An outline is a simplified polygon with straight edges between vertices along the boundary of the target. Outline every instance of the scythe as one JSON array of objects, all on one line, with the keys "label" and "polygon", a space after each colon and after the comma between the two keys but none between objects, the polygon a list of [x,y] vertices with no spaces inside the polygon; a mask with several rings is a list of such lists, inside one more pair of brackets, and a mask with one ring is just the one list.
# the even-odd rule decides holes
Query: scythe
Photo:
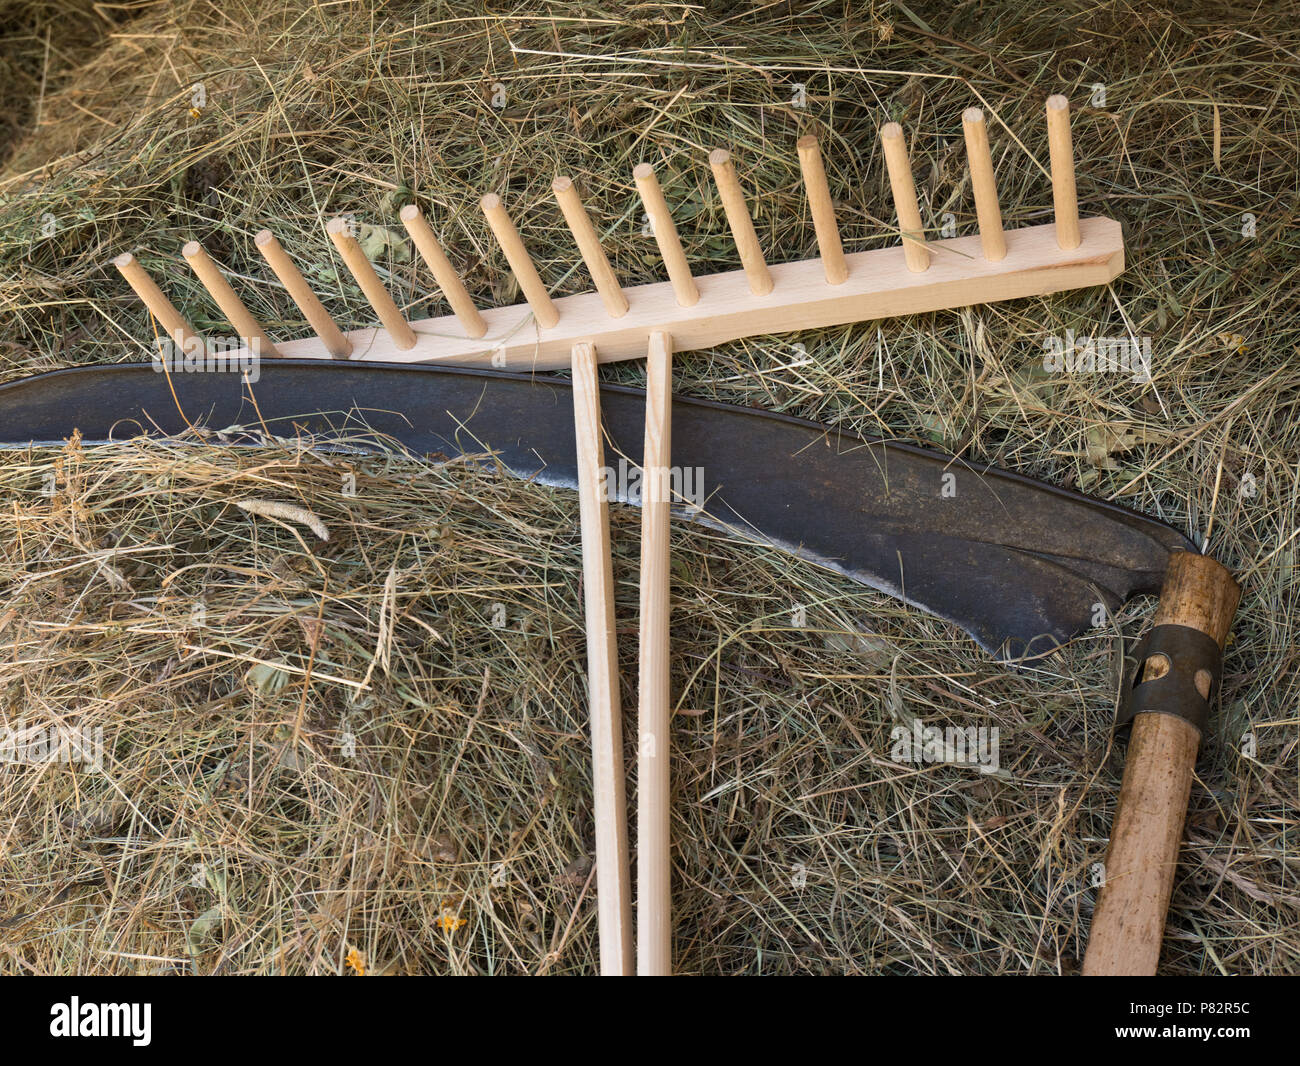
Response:
[{"label": "scythe", "polygon": [[[1171,526],[1139,513],[1023,476],[896,441],[868,439],[791,417],[697,400],[674,398],[671,423],[673,464],[703,471],[703,504],[678,515],[786,551],[950,620],[995,657],[1012,664],[1048,652],[1091,627],[1098,603],[1110,611],[1137,594],[1160,593],[1153,627],[1142,644],[1120,718],[1133,732],[1084,971],[1091,974],[1155,973],[1196,755],[1219,684],[1222,650],[1240,592],[1227,571]],[[0,386],[0,447],[61,443],[75,428],[87,442],[147,437],[180,439],[195,447],[265,443],[267,436],[308,436],[346,448],[375,435],[415,455],[479,457],[517,476],[556,486],[576,487],[575,438],[569,383],[563,379],[431,366],[280,359],[263,362],[256,386],[236,374],[163,374],[147,363],[55,371]],[[603,431],[610,453],[640,465],[645,414],[643,392],[609,385],[599,390]]]}]

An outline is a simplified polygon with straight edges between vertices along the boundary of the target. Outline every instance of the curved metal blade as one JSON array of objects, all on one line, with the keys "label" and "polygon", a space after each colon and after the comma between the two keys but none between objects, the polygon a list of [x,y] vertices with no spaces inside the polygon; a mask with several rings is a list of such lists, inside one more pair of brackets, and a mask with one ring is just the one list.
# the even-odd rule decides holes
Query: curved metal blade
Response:
[{"label": "curved metal blade", "polygon": [[[673,400],[673,464],[701,492],[703,508],[689,518],[779,547],[953,621],[996,657],[1010,659],[1043,653],[1090,627],[1099,603],[1112,610],[1135,593],[1157,593],[1171,552],[1197,548],[1174,528],[1136,512],[1022,476],[902,443],[867,439],[786,416],[679,397]],[[288,437],[300,433],[357,439],[381,433],[418,455],[492,455],[512,473],[551,485],[577,485],[571,394],[567,380],[428,366],[282,359],[262,361],[260,380],[250,385],[237,373],[162,374],[146,363],[62,370],[0,386],[0,447],[61,441],[78,429],[86,441],[181,435],[192,426],[218,430],[229,443],[254,443],[258,430]],[[642,455],[644,400],[639,390],[604,385],[601,395],[609,464],[634,474]]]}]

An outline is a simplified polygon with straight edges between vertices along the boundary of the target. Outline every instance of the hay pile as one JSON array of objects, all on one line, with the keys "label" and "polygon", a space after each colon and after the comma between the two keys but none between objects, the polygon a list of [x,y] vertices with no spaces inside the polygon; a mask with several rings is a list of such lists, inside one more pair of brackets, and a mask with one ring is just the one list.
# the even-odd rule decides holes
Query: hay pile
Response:
[{"label": "hay pile", "polygon": [[[520,4],[488,14],[469,4],[144,4],[102,12],[70,1],[0,5],[17,103],[0,188],[0,372],[6,380],[45,368],[140,359],[152,328],[108,259],[131,249],[201,330],[227,327],[177,256],[185,240],[202,239],[272,336],[303,336],[306,326],[251,244],[264,224],[300,259],[336,320],[357,326],[371,314],[331,251],[323,221],[349,209],[374,230],[379,264],[412,318],[446,311],[404,241],[396,211],[413,199],[432,217],[480,304],[519,298],[475,202],[488,189],[504,193],[547,282],[562,294],[587,286],[548,187],[557,171],[577,179],[624,280],[655,281],[659,268],[629,177],[636,161],[656,161],[692,260],[706,270],[738,265],[704,159],[711,146],[732,148],[773,261],[816,254],[792,145],[801,132],[819,132],[850,251],[888,244],[892,212],[875,131],[888,118],[905,124],[927,224],[975,227],[958,118],[974,102],[988,111],[1007,226],[1050,218],[1042,101],[1053,91],[1072,96],[1081,209],[1126,222],[1130,268],[1110,289],[740,343],[677,360],[677,390],[926,442],[1123,502],[1190,530],[1245,581],[1218,717],[1199,770],[1162,966],[1167,974],[1300,972],[1296,761],[1298,358],[1296,202],[1299,34],[1288,4],[1136,12],[1130,4],[1068,2],[1051,21],[988,5],[662,5]],[[595,919],[576,498],[465,468],[322,454],[304,442],[252,453],[129,444],[0,455],[0,725],[103,727],[106,773],[57,766],[0,768],[0,972],[577,973],[595,969]],[[1107,733],[1118,686],[1118,640],[1150,619],[1146,601],[1029,674],[1001,670],[953,628],[786,557],[679,526],[674,545],[677,962],[682,973],[1074,973],[1081,955],[1122,764]],[[1000,773],[889,761],[893,714],[1001,730]],[[1043,337],[1149,335],[1155,380],[1043,372]],[[615,507],[613,525],[625,706],[635,708],[637,514]],[[330,537],[236,507],[244,499],[291,501],[312,512]],[[605,377],[637,384],[641,368],[624,363]]]}]

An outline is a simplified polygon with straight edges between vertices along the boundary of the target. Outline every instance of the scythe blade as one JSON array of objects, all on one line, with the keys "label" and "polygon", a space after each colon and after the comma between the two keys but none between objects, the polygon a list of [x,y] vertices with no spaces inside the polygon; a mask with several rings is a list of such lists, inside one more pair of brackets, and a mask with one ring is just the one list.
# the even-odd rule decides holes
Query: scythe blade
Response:
[{"label": "scythe blade", "polygon": [[[683,516],[783,549],[950,620],[998,658],[1014,660],[1048,651],[1093,625],[1101,604],[1111,611],[1134,594],[1158,592],[1172,552],[1198,550],[1177,529],[1145,515],[1017,474],[896,441],[870,439],[787,416],[680,397],[673,399],[673,461],[702,506],[683,508]],[[147,436],[174,437],[201,426],[231,443],[256,443],[259,432],[319,435],[349,447],[378,435],[425,456],[485,456],[516,475],[559,487],[576,485],[574,431],[567,380],[427,366],[283,359],[262,361],[259,380],[251,385],[237,373],[160,373],[147,363],[55,371],[0,386],[0,447],[61,442],[77,429],[88,442]],[[622,456],[632,468],[641,461],[645,403],[641,391],[612,385],[601,388],[609,457]]]}]

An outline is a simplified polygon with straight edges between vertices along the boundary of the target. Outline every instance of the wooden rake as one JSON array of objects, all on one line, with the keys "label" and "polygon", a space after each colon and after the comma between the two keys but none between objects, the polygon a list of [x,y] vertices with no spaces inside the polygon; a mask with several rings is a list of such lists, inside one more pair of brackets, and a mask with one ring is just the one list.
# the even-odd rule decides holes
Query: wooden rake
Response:
[{"label": "wooden rake", "polygon": [[[1121,225],[1108,217],[1078,218],[1067,100],[1053,95],[1046,104],[1054,221],[1008,231],[1003,228],[984,114],[973,107],[961,115],[979,230],[977,235],[930,241],[919,210],[903,129],[892,121],[879,130],[901,241],[895,246],[854,253],[844,252],[818,141],[806,135],[795,145],[820,257],[770,265],[761,247],[733,160],[724,148],[711,151],[708,160],[742,269],[694,276],[653,166],[641,162],[632,174],[669,280],[627,288],[621,286],[571,178],[558,176],[551,187],[596,291],[553,299],[499,195],[484,195],[479,203],[525,299],[522,304],[488,310],[477,307],[418,206],[404,206],[399,217],[453,313],[411,322],[404,316],[342,217],[329,221],[326,232],[379,319],[380,326],[344,331],[337,326],[270,230],[260,231],[253,241],[314,331],[314,337],[272,342],[197,241],[181,252],[243,343],[228,358],[250,355],[487,367],[520,371],[572,369],[579,470],[594,787],[599,938],[602,974],[626,974],[632,971],[631,894],[607,504],[598,475],[603,465],[597,363],[647,357],[648,374],[642,531],[640,665],[638,723],[638,833],[637,972],[671,973],[669,722],[669,513],[671,355],[740,339],[1040,295],[1109,283],[1124,269]],[[181,347],[204,341],[129,252],[113,262],[170,338]]]}]

